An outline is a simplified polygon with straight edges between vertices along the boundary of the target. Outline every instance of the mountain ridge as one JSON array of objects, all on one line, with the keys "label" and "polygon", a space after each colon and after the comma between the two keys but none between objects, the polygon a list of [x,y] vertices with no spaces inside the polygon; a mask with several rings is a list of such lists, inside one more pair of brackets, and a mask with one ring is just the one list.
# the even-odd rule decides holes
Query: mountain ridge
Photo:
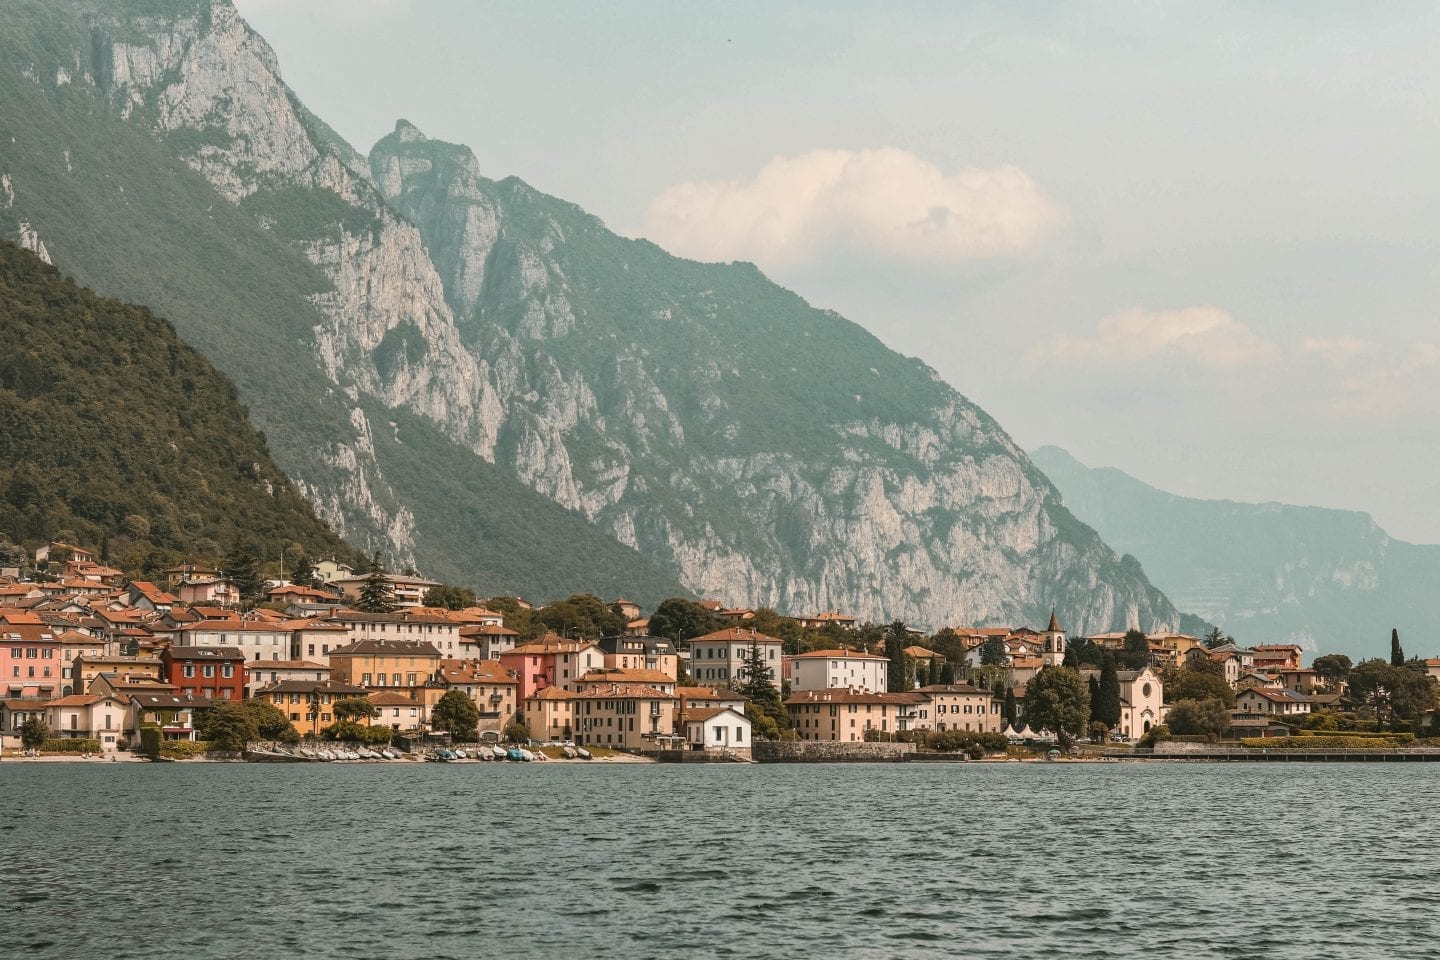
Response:
[{"label": "mountain ridge", "polygon": [[1440,578],[1440,546],[1411,544],[1391,537],[1365,512],[1327,508],[1193,498],[1170,494],[1112,467],[1090,468],[1061,448],[1052,446],[1035,449],[1030,455],[1055,482],[1069,506],[1115,546],[1142,558],[1153,580],[1178,602],[1248,642],[1298,642],[1310,649],[1362,656],[1382,655],[1392,626],[1408,637],[1428,636],[1430,599]]},{"label": "mountain ridge", "polygon": [[[143,302],[160,299],[183,333],[233,373],[287,470],[325,518],[357,543],[462,581],[501,575],[502,561],[477,537],[446,537],[453,526],[479,531],[505,508],[522,528],[544,509],[517,487],[585,518],[614,550],[574,534],[600,557],[585,570],[627,574],[649,585],[625,590],[643,600],[671,589],[790,609],[844,608],[858,616],[944,623],[1036,620],[1058,605],[1076,630],[1184,625],[1181,615],[1131,559],[1118,556],[1064,507],[1050,483],[994,421],[919,362],[892,352],[865,330],[769,282],[753,265],[694,263],[607,231],[596,217],[515,179],[484,179],[468,149],[430,140],[403,122],[367,156],[348,146],[285,87],[273,52],[224,0],[151,0],[114,6],[76,1],[50,6],[27,1],[0,34],[10,53],[0,79],[30,120],[10,147],[0,138],[0,171],[18,184],[6,229],[19,234],[22,220],[64,267],[101,289],[127,287]],[[151,281],[65,214],[94,206],[106,238],[131,230],[165,277]],[[533,583],[560,542],[523,547],[510,559]],[[485,502],[471,487],[478,476],[501,505]],[[26,24],[46,26],[44,44],[24,35]],[[193,281],[221,310],[184,291]],[[432,489],[457,492],[441,504]]]}]

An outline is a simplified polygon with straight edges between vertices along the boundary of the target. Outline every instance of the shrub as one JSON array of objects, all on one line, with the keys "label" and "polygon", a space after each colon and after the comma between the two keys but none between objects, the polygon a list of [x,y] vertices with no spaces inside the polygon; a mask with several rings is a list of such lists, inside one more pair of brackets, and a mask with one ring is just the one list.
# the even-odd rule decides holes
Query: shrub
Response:
[{"label": "shrub", "polygon": [[1153,748],[1156,743],[1166,741],[1171,739],[1171,734],[1167,725],[1163,724],[1159,724],[1148,730],[1136,745],[1143,748],[1148,747]]},{"label": "shrub", "polygon": [[160,755],[177,759],[189,759],[205,755],[212,750],[213,744],[208,741],[164,741],[160,746]]},{"label": "shrub", "polygon": [[75,738],[73,739],[46,739],[41,747],[41,752],[56,753],[99,753],[101,749],[101,741],[93,738]]},{"label": "shrub", "polygon": [[1244,738],[1241,742],[1245,747],[1272,749],[1385,749],[1409,743],[1414,740],[1413,734],[1398,734],[1382,736],[1349,733],[1351,734],[1323,735],[1316,734],[1267,738]]}]

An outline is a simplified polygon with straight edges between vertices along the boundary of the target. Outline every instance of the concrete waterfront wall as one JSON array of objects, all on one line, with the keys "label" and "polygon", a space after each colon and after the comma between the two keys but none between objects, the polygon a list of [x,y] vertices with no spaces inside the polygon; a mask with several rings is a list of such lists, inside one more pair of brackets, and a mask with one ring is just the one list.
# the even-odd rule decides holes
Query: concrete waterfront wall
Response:
[{"label": "concrete waterfront wall", "polygon": [[910,743],[816,741],[757,741],[752,746],[753,759],[763,763],[892,762],[901,762],[916,751],[915,745]]}]

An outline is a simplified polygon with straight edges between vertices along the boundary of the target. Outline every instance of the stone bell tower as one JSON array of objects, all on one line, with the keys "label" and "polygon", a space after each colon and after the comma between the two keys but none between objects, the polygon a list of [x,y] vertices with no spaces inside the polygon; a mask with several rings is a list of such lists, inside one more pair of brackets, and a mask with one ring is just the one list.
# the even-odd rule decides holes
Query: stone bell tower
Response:
[{"label": "stone bell tower", "polygon": [[1066,650],[1066,635],[1059,623],[1055,612],[1052,607],[1052,614],[1047,628],[1042,637],[1043,646],[1042,659],[1045,666],[1059,666],[1063,664]]}]

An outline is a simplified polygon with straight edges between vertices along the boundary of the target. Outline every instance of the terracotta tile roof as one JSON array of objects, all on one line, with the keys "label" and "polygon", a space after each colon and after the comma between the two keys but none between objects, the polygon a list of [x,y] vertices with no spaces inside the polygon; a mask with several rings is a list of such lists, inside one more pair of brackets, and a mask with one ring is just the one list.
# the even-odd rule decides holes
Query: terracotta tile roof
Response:
[{"label": "terracotta tile roof", "polygon": [[743,712],[735,710],[729,707],[709,707],[687,710],[684,719],[685,723],[696,722],[704,722],[723,714],[737,714],[743,717]]},{"label": "terracotta tile roof", "polygon": [[734,702],[743,702],[746,698],[737,691],[721,688],[690,686],[676,686],[676,695],[690,702],[701,701]]},{"label": "terracotta tile roof", "polygon": [[500,625],[487,624],[463,626],[458,633],[463,643],[471,638],[484,637],[517,637],[520,633]]},{"label": "terracotta tile roof", "polygon": [[884,656],[868,653],[862,651],[845,649],[822,649],[794,655],[791,660],[812,659],[839,659],[886,660]]},{"label": "terracotta tile roof", "polygon": [[872,704],[906,704],[915,702],[909,694],[872,692],[850,688],[829,688],[822,690],[798,691],[784,701],[785,705],[794,705],[867,703]]},{"label": "terracotta tile roof", "polygon": [[759,633],[752,628],[731,627],[712,632],[692,639],[689,643],[707,642],[749,643],[753,641],[760,643],[782,643],[778,638]]},{"label": "terracotta tile roof", "polygon": [[418,707],[422,705],[408,696],[389,690],[372,690],[367,694],[371,702],[378,706]]},{"label": "terracotta tile roof", "polygon": [[468,660],[446,659],[441,661],[439,671],[443,681],[450,684],[463,683],[518,684],[518,680],[510,675],[510,671],[499,660]]},{"label": "terracotta tile roof", "polygon": [[645,699],[676,700],[677,696],[652,687],[642,685],[618,684],[607,684],[594,687],[572,695],[576,699]]},{"label": "terracotta tile roof", "polygon": [[505,652],[502,656],[517,655],[543,655],[569,653],[575,653],[596,645],[594,641],[584,640],[571,640],[551,634],[538,639],[518,645],[511,650]]},{"label": "terracotta tile roof", "polygon": [[611,682],[616,683],[674,684],[675,679],[660,671],[641,668],[604,668],[590,671],[580,678],[578,682],[591,683]]},{"label": "terracotta tile roof", "polygon": [[547,700],[554,701],[575,699],[576,695],[556,686],[548,686],[530,695],[526,700]]},{"label": "terracotta tile roof", "polygon": [[47,707],[78,707],[92,705],[110,699],[123,703],[127,703],[128,699],[125,694],[118,694],[111,695],[100,695],[74,694],[45,702]]},{"label": "terracotta tile roof", "polygon": [[345,697],[364,697],[369,691],[364,687],[327,680],[322,681],[299,679],[292,679],[274,682],[256,690],[256,696],[279,693],[287,693],[307,694],[312,692],[325,693]]}]

